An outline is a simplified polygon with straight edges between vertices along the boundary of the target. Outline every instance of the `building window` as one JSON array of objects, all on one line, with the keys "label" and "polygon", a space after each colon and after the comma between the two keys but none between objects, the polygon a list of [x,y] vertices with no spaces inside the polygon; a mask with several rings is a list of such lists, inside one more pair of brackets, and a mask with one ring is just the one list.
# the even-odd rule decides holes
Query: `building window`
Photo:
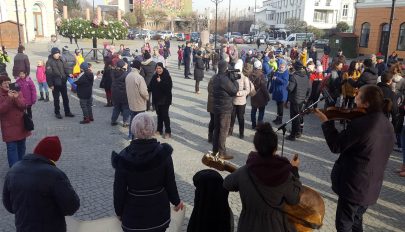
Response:
[{"label": "building window", "polygon": [[362,47],[368,47],[369,38],[370,32],[370,24],[366,22],[367,23],[363,23],[361,29],[360,42],[359,46]]},{"label": "building window", "polygon": [[315,22],[328,23],[328,15],[327,11],[325,11],[315,10],[314,13],[314,17],[313,21]]},{"label": "building window", "polygon": [[397,50],[405,51],[405,23],[402,23],[400,26],[399,35],[398,39]]},{"label": "building window", "polygon": [[348,15],[348,4],[344,4],[346,5],[343,5],[342,17],[347,17]]}]

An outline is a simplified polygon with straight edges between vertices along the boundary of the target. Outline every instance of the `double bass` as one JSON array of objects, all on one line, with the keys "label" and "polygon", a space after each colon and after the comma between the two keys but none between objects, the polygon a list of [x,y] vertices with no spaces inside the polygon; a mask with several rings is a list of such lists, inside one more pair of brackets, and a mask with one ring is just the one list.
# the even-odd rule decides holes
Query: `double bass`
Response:
[{"label": "double bass", "polygon": [[[303,185],[300,194],[300,202],[296,205],[292,205],[284,204],[284,208],[282,210],[287,216],[291,224],[293,224],[298,232],[310,232],[316,229],[322,228],[325,211],[325,207],[324,202],[320,194],[314,190],[309,187]],[[210,153],[203,156],[202,163],[207,166],[215,169],[221,171],[227,171],[231,173],[235,171],[238,168],[236,166],[228,162],[218,158]]]}]

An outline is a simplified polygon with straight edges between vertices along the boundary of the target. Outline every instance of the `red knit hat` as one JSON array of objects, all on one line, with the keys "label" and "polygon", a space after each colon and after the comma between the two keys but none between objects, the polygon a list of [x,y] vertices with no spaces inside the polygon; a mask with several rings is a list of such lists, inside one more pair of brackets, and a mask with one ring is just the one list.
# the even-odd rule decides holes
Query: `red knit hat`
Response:
[{"label": "red knit hat", "polygon": [[37,145],[34,150],[34,154],[40,155],[45,157],[53,161],[58,161],[61,155],[62,150],[61,143],[58,136],[50,136],[42,139]]}]

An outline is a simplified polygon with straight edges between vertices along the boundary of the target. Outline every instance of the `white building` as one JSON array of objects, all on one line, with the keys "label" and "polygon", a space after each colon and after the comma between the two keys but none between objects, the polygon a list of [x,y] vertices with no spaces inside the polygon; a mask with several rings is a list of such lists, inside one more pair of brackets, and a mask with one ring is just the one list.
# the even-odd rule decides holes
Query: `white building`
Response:
[{"label": "white building", "polygon": [[[20,24],[23,24],[25,42],[31,41],[37,38],[49,37],[53,34],[55,34],[55,20],[53,4],[53,0],[18,0],[17,3],[19,19]],[[0,0],[0,23],[8,20],[17,21],[15,0]]]},{"label": "white building", "polygon": [[289,18],[297,18],[300,20],[304,21],[309,25],[322,29],[330,29],[335,27],[337,23],[343,21],[348,23],[352,27],[354,22],[355,12],[355,6],[356,0],[264,0],[262,8],[256,11],[256,22],[262,21],[271,27],[276,28],[285,28],[285,20]]}]

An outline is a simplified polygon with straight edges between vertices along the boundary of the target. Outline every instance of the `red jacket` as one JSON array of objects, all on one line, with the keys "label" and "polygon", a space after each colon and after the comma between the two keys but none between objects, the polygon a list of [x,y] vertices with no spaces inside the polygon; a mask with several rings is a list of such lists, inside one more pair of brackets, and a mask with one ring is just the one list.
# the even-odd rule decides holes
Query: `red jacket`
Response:
[{"label": "red jacket", "polygon": [[183,58],[183,50],[181,49],[179,49],[177,53],[178,55],[178,59],[180,62]]},{"label": "red jacket", "polygon": [[26,138],[31,135],[31,132],[27,131],[24,127],[23,115],[26,108],[26,105],[24,101],[24,98],[21,91],[17,99],[12,99],[8,96],[8,92],[0,88],[0,120],[3,142],[13,142],[21,140]]}]

